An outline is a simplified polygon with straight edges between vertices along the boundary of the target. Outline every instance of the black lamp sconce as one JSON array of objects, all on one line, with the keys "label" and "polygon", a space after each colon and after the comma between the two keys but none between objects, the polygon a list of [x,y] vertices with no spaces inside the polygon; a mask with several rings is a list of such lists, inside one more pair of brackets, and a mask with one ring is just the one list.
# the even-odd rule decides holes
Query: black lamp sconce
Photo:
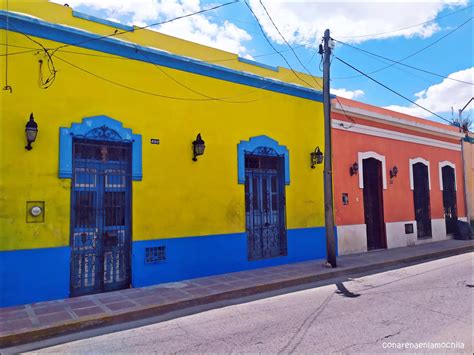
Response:
[{"label": "black lamp sconce", "polygon": [[310,153],[311,163],[311,168],[314,169],[316,164],[320,164],[323,162],[323,158],[324,156],[319,147],[320,146],[316,147],[314,151]]},{"label": "black lamp sconce", "polygon": [[29,120],[26,125],[25,128],[26,139],[27,141],[27,146],[25,146],[25,149],[29,150],[33,149],[31,145],[36,139],[38,131],[38,126],[36,122],[34,120],[33,113],[31,113],[30,116]]},{"label": "black lamp sconce", "polygon": [[397,176],[399,170],[397,166],[395,165],[390,171],[390,179],[392,179]]},{"label": "black lamp sconce", "polygon": [[205,146],[205,142],[202,140],[201,135],[200,133],[199,133],[196,138],[196,140],[192,142],[193,148],[193,161],[197,161],[197,156],[203,155],[204,154]]},{"label": "black lamp sconce", "polygon": [[358,164],[359,163],[355,162],[351,165],[350,170],[350,176],[352,176],[358,173]]}]

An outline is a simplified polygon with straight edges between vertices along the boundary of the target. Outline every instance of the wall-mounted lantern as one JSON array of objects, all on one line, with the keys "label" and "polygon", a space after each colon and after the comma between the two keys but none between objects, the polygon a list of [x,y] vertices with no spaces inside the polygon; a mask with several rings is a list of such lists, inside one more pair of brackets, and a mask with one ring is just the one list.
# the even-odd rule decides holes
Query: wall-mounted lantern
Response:
[{"label": "wall-mounted lantern", "polygon": [[358,164],[359,163],[355,162],[351,165],[350,170],[350,176],[352,176],[358,173]]},{"label": "wall-mounted lantern", "polygon": [[26,147],[25,145],[25,149],[29,150],[33,149],[31,145],[36,139],[38,131],[38,126],[36,122],[34,120],[33,113],[31,113],[30,116],[29,120],[26,125],[25,128],[26,137],[28,145]]},{"label": "wall-mounted lantern", "polygon": [[200,133],[199,133],[196,138],[196,140],[192,142],[193,146],[193,161],[197,161],[197,156],[202,155],[204,154],[205,146],[205,142],[202,140],[201,135]]},{"label": "wall-mounted lantern", "polygon": [[390,171],[390,178],[392,179],[397,176],[399,170],[397,166],[395,165]]},{"label": "wall-mounted lantern", "polygon": [[314,169],[316,164],[321,164],[323,161],[323,154],[320,149],[319,147],[320,146],[316,147],[314,151],[310,153],[311,161],[311,168]]}]

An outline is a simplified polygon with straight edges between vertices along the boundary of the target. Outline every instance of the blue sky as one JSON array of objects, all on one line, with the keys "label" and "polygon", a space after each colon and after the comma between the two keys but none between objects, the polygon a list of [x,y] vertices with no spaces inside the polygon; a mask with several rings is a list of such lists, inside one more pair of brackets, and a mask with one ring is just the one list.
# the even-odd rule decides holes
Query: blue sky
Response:
[{"label": "blue sky", "polygon": [[[288,1],[262,0],[263,4],[279,29],[295,50],[299,58],[314,75],[321,76],[319,68],[320,56],[315,52],[325,29],[330,28],[332,36],[336,39],[395,60],[399,60],[436,41],[473,17],[474,12],[472,2],[464,0],[430,1],[375,1],[359,2],[348,0],[338,2],[308,1]],[[284,61],[269,45],[254,17],[242,0],[236,3],[203,14],[172,22],[155,30],[230,51],[266,64],[288,67]],[[446,118],[451,119],[451,106],[456,113],[473,96],[474,86],[435,76],[397,65],[370,75],[411,99]],[[127,24],[144,25],[190,13],[226,2],[202,0],[69,0],[68,2],[75,10]],[[473,19],[462,27],[429,48],[402,62],[409,65],[468,82],[474,82],[473,54]],[[355,72],[334,58],[331,68],[331,86],[337,94],[379,106],[387,107],[421,117],[436,118]],[[296,70],[305,71],[274,28],[259,0],[248,0],[249,5],[257,16],[268,38]],[[334,54],[367,73],[386,66],[389,62],[372,57],[344,45],[337,45]],[[466,109],[465,116],[472,115],[472,109]]]}]

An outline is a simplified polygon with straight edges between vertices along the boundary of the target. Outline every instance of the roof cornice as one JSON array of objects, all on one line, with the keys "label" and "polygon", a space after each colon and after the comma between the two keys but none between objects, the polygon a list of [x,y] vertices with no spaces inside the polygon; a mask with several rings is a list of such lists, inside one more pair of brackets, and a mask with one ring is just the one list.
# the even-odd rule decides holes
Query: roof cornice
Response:
[{"label": "roof cornice", "polygon": [[[119,56],[135,60],[154,64],[195,74],[248,86],[298,97],[315,101],[323,102],[323,92],[298,85],[258,75],[208,63],[192,58],[177,55],[164,51],[111,37],[106,37],[81,29],[53,23],[25,14],[0,10],[0,29],[6,29],[7,17],[10,31],[19,32],[57,42]],[[145,53],[145,56],[139,52]]]},{"label": "roof cornice", "polygon": [[456,132],[438,127],[408,120],[391,115],[386,115],[368,110],[347,105],[342,106],[338,103],[333,103],[331,108],[335,111],[342,114],[346,113],[352,116],[361,118],[370,121],[377,122],[389,125],[412,130],[422,133],[429,134],[452,139],[462,139],[465,135],[460,132]]}]

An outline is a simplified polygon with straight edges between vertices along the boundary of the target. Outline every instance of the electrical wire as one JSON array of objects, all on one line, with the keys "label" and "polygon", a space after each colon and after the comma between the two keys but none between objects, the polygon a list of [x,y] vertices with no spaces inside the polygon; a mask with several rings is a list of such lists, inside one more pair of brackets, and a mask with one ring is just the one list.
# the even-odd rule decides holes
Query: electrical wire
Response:
[{"label": "electrical wire", "polygon": [[7,57],[22,54],[34,52],[36,52],[39,50],[37,49],[31,49],[29,50],[14,52],[9,53],[7,50],[5,54],[0,54],[0,57]]},{"label": "electrical wire", "polygon": [[386,85],[375,79],[370,76],[362,71],[353,66],[342,59],[336,56],[335,58],[341,62],[354,70],[358,72],[362,75],[373,81],[383,87],[400,97],[401,97],[422,109],[439,118],[451,124],[452,122],[448,120],[434,112],[420,105],[414,101],[403,95],[392,89]]},{"label": "electrical wire", "polygon": [[[258,99],[242,101],[230,101],[226,99],[230,99],[243,96],[245,96],[256,92],[260,89],[265,89],[275,84],[273,83],[269,83],[261,86],[257,86],[255,90],[251,90],[245,93],[224,98],[214,98],[198,92],[198,91],[191,88],[180,82],[169,74],[165,72],[157,65],[151,62],[150,58],[146,61],[152,63],[148,63],[154,65],[161,71],[172,80],[184,87],[202,96],[209,98],[210,100],[226,102],[227,103],[248,103],[257,101],[262,99],[263,97]],[[73,51],[64,50],[60,53],[65,53],[96,57],[101,57],[111,59],[129,60],[131,61],[136,59],[127,58],[118,56],[107,55],[103,55],[92,53],[84,53]],[[33,49],[27,51],[21,52],[17,52],[17,54],[23,54],[32,52],[36,51],[38,53],[39,49],[31,48]],[[21,48],[30,48],[32,47],[18,46],[14,46]],[[6,44],[0,43],[1,46]],[[138,53],[139,49],[136,48]],[[142,51],[139,52],[143,55]],[[13,52],[8,55],[14,54]]]},{"label": "electrical wire", "polygon": [[[393,67],[399,71],[403,72],[411,77],[415,77],[419,79],[425,83],[430,83],[428,84],[432,85],[436,82],[423,76],[417,74],[412,71],[410,71],[398,66]],[[365,53],[360,53],[362,54],[385,65],[389,64],[390,62],[377,57],[371,56],[369,54]]]},{"label": "electrical wire", "polygon": [[[216,98],[186,98],[167,95],[152,92],[148,91],[128,85],[109,79],[103,76],[90,71],[56,55],[56,58],[65,63],[79,70],[104,81],[123,88],[140,93],[163,98],[167,99],[171,99],[183,101],[197,101],[201,102],[212,101],[216,101]],[[231,101],[217,100],[229,103],[244,104],[254,102],[259,100],[262,98],[258,99],[245,101]],[[264,89],[275,84],[273,83],[269,83],[260,87],[256,87],[256,89]],[[258,90],[253,90],[249,92],[241,95],[232,96],[235,97],[242,96],[250,94]]]},{"label": "electrical wire", "polygon": [[241,0],[234,0],[229,2],[222,4],[217,5],[209,8],[200,10],[195,12],[180,16],[167,20],[154,23],[144,26],[137,26],[130,30],[116,31],[111,34],[89,39],[88,40],[80,41],[75,43],[65,44],[58,47],[53,50],[53,54],[60,49],[65,48],[71,46],[77,46],[81,44],[88,43],[94,41],[116,36],[133,31],[134,32],[152,27],[169,23],[185,18],[193,16],[217,9],[239,2]]},{"label": "electrical wire", "polygon": [[[441,37],[427,45],[428,46],[423,47],[407,56],[384,67],[375,70],[367,73],[369,74],[373,74],[384,70],[402,62],[422,52],[436,44],[461,28],[473,19],[473,17],[471,17],[464,22]],[[354,75],[356,76],[352,76],[333,78],[336,79],[348,79],[360,77],[362,75]]]},{"label": "electrical wire", "polygon": [[[276,24],[263,3],[262,0],[259,0],[259,1],[265,12],[267,16],[270,20],[272,24],[280,36],[289,48],[293,53],[297,60],[300,64],[313,79],[318,86],[322,89],[323,89],[321,85],[314,77],[310,72],[307,67],[306,67],[290,44],[283,35]],[[306,83],[312,87],[314,87],[308,83],[304,80],[300,78],[302,80]]]},{"label": "electrical wire", "polygon": [[185,101],[209,101],[209,99],[201,98],[203,99],[195,98],[185,98],[166,95],[156,93],[144,90],[114,81],[98,74],[92,72],[75,64],[68,61],[67,60],[56,55],[56,58],[61,61],[79,70],[97,78],[107,82],[126,89],[148,95],[169,99]]},{"label": "electrical wire", "polygon": [[212,101],[219,101],[227,103],[244,103],[253,102],[257,100],[243,101],[229,101],[229,99],[234,97],[226,97],[218,98],[210,96],[194,89],[185,84],[178,80],[168,73],[160,66],[154,63],[146,54],[139,50],[137,46],[135,46],[136,50],[145,60],[151,64],[167,77],[182,87],[196,94],[206,98]]},{"label": "electrical wire", "polygon": [[246,0],[244,0],[244,2],[247,7],[250,11],[256,20],[256,21],[260,28],[263,35],[263,36],[267,42],[277,54],[281,55],[280,56],[285,62],[294,75],[300,80],[307,84],[309,86],[313,88],[314,88],[314,86],[310,84],[299,75],[298,74],[293,68],[284,55],[281,54],[281,51],[278,51],[271,42],[270,40],[265,33],[263,27],[260,22],[258,18]]},{"label": "electrical wire", "polygon": [[[39,81],[38,81],[40,88],[47,89],[55,82],[56,76],[57,71],[55,67],[52,55],[46,47],[40,42],[34,39],[30,36],[19,29],[15,25],[9,24],[14,28],[15,32],[18,32],[24,36],[31,41],[39,46],[43,52],[46,59],[47,65],[49,72],[49,76],[44,81],[42,72],[43,62],[42,60],[39,60],[39,66],[40,70],[39,77]],[[0,18],[0,21],[5,22],[4,20]],[[8,42],[7,47],[8,49]]]},{"label": "electrical wire", "polygon": [[11,94],[13,90],[13,89],[9,84],[8,79],[9,67],[8,69],[9,59],[9,52],[8,54],[9,48],[8,44],[9,42],[9,16],[8,12],[9,8],[9,0],[6,0],[7,17],[6,26],[6,47],[5,68],[5,85],[2,90],[8,90]]},{"label": "electrical wire", "polygon": [[374,37],[381,36],[392,33],[398,32],[407,29],[419,26],[433,22],[456,14],[467,10],[473,7],[474,5],[471,5],[467,7],[450,13],[442,16],[437,17],[431,20],[416,24],[400,28],[395,30],[383,32],[372,34],[368,34],[352,36],[338,36],[336,37],[349,39],[353,38]]},{"label": "electrical wire", "polygon": [[474,83],[461,80],[429,71],[424,69],[419,68],[394,60],[378,54],[371,52],[355,46],[336,39],[333,40],[337,41],[337,42],[350,47],[357,50],[382,59],[410,68],[416,70],[429,74],[447,79],[470,85],[474,85]]}]

